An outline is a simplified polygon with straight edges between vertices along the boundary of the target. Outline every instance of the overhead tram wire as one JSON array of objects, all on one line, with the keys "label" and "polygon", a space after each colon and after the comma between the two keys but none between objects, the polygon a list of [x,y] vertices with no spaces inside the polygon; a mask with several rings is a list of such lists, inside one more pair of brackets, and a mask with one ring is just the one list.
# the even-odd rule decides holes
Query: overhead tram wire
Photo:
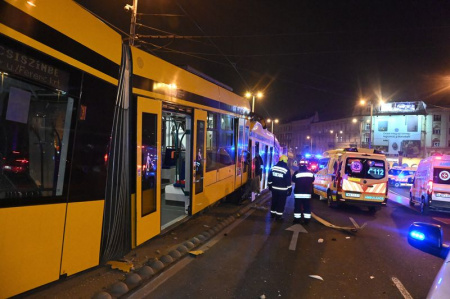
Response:
[{"label": "overhead tram wire", "polygon": [[449,29],[450,26],[434,26],[436,27],[410,28],[401,28],[389,30],[372,30],[364,31],[366,30],[348,31],[326,31],[300,32],[284,33],[264,34],[242,35],[196,35],[184,36],[178,35],[177,38],[208,39],[212,38],[216,39],[223,38],[246,38],[244,39],[253,38],[260,38],[281,37],[286,36],[286,37],[306,35],[328,35],[345,34],[364,33],[368,34],[373,33],[389,32],[408,31],[422,31],[430,29]]},{"label": "overhead tram wire", "polygon": [[140,23],[139,23],[135,25],[137,25],[144,28],[166,34],[167,35],[150,35],[138,34],[137,36],[140,38],[144,38],[165,39],[169,39],[167,38],[174,39],[183,39],[198,43],[209,46],[209,47],[213,47],[212,45],[195,39],[184,36],[179,35],[174,33],[163,30],[148,26],[144,24]]},{"label": "overhead tram wire", "polygon": [[[208,38],[209,42],[216,47],[216,48],[230,64],[239,76],[244,84],[245,84],[246,88],[249,89],[249,85],[245,79],[242,75],[238,70],[235,63],[231,62],[231,61],[222,51],[212,40],[211,38]],[[195,25],[204,35],[206,35],[204,31],[198,24],[185,10],[179,2],[180,1],[176,1],[176,3],[178,6],[182,11]]]}]

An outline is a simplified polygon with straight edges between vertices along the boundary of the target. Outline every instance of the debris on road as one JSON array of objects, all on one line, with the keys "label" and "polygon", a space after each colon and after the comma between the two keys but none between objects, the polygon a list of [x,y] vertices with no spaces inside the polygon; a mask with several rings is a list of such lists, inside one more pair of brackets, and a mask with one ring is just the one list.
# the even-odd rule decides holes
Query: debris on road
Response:
[{"label": "debris on road", "polygon": [[354,226],[353,227],[345,226],[338,226],[331,223],[325,220],[318,216],[314,213],[311,213],[312,217],[317,221],[322,224],[328,227],[340,230],[352,232],[357,232],[365,227],[367,223],[365,223],[361,226],[358,225],[354,219],[350,217],[350,220]]},{"label": "debris on road", "polygon": [[324,240],[321,238],[319,238],[318,241],[318,243],[323,243]]},{"label": "debris on road", "polygon": [[125,261],[110,261],[106,263],[111,266],[111,269],[117,269],[123,272],[127,272],[126,273],[130,272],[133,267],[133,264],[129,262]]},{"label": "debris on road", "polygon": [[370,279],[374,279],[375,277],[374,276],[370,276]]},{"label": "debris on road", "polygon": [[350,239],[351,238],[347,236],[346,239]]},{"label": "debris on road", "polygon": [[260,297],[260,299],[266,299],[266,297],[263,293]]},{"label": "debris on road", "polygon": [[317,275],[309,275],[310,278],[312,278],[323,281],[323,278],[321,276]]},{"label": "debris on road", "polygon": [[195,257],[204,253],[205,252],[201,250],[197,250],[195,251],[189,251],[189,254]]}]

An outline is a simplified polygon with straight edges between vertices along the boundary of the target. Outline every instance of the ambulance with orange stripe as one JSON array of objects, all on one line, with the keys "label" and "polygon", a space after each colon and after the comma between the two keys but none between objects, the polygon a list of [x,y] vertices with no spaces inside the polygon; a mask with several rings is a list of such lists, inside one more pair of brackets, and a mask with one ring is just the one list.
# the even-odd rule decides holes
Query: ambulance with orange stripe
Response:
[{"label": "ambulance with orange stripe", "polygon": [[380,209],[381,206],[386,204],[388,189],[388,164],[385,156],[382,152],[372,149],[346,148],[327,151],[322,155],[329,158],[327,166],[315,174],[314,189],[314,193],[318,195],[323,199],[327,199],[329,207],[337,206],[341,203],[352,204],[368,207],[369,211],[374,212]]}]

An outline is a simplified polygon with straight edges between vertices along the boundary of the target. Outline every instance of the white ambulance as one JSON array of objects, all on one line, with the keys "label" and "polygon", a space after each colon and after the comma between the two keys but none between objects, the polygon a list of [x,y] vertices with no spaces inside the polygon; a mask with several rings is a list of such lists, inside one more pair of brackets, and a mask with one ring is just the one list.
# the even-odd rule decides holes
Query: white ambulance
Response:
[{"label": "white ambulance", "polygon": [[381,206],[386,204],[388,188],[388,165],[385,155],[378,151],[371,149],[347,148],[327,151],[323,154],[324,158],[329,158],[327,166],[319,171],[315,176],[314,187],[314,193],[322,198],[327,199],[329,206],[336,206],[340,203],[353,204],[368,207],[369,211],[374,212],[380,209]]},{"label": "white ambulance", "polygon": [[431,156],[421,161],[416,171],[413,183],[410,190],[410,205],[413,206],[417,203],[420,204],[420,209],[423,214],[429,209],[445,211],[450,211],[450,155],[434,155],[436,156]]}]

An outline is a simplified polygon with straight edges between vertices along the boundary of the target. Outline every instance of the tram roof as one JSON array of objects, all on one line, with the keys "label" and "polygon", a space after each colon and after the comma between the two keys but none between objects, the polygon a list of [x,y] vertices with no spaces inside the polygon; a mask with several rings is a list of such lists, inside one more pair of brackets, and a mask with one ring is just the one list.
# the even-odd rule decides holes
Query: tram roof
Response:
[{"label": "tram roof", "polygon": [[[169,100],[184,99],[188,101],[200,103],[206,106],[211,106],[225,104],[229,108],[224,110],[232,111],[241,114],[248,114],[250,107],[249,101],[243,97],[236,94],[220,86],[210,82],[186,70],[161,59],[135,47],[132,47],[133,69],[133,73],[142,82],[142,87],[154,92],[169,96]],[[214,108],[224,109],[219,107]],[[137,87],[135,83],[132,84]]]}]

